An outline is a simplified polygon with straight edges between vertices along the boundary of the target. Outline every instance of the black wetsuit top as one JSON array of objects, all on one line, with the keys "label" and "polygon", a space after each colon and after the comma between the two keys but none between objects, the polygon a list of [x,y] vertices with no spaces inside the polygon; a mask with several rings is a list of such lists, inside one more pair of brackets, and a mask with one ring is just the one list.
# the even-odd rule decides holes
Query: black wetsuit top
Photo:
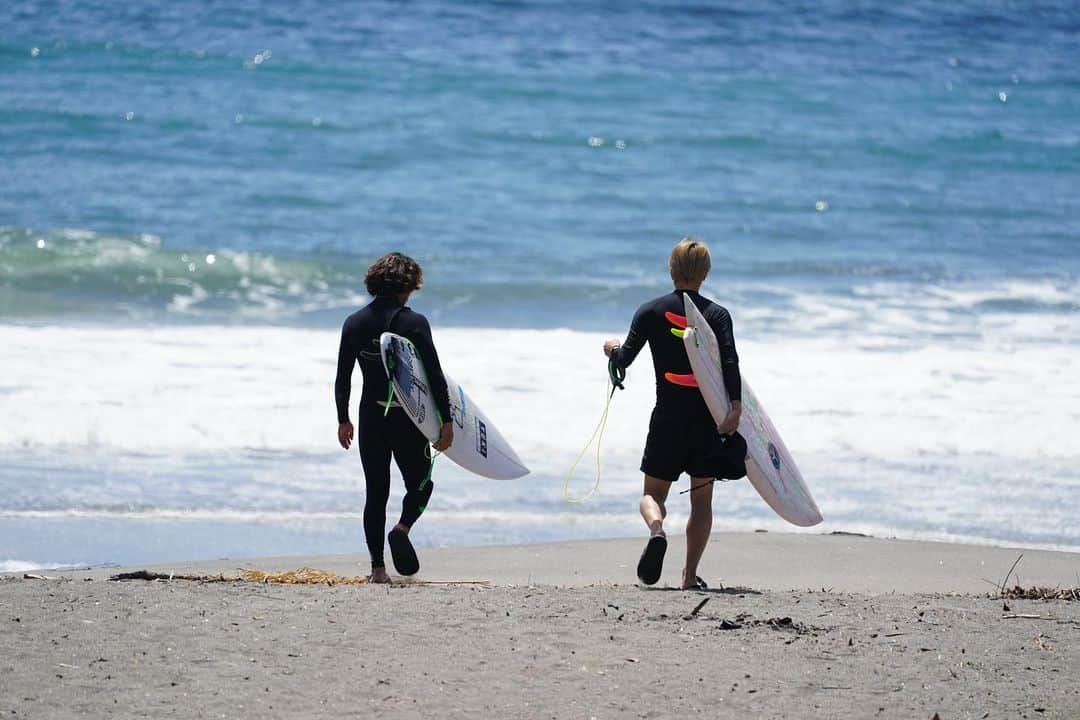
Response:
[{"label": "black wetsuit top", "polygon": [[378,296],[369,304],[346,319],[343,328],[339,350],[335,388],[335,395],[339,424],[349,421],[349,403],[351,391],[351,378],[354,366],[359,361],[363,379],[360,412],[382,412],[389,390],[389,382],[382,363],[379,342],[380,334],[390,330],[411,340],[416,348],[427,372],[436,406],[442,418],[451,418],[448,388],[432,339],[429,323],[423,315],[415,312],[391,296]]},{"label": "black wetsuit top", "polygon": [[701,416],[709,413],[699,388],[672,382],[672,376],[686,376],[692,373],[683,340],[672,333],[679,326],[669,318],[668,313],[685,322],[684,293],[689,293],[695,304],[707,320],[718,341],[722,373],[729,396],[732,401],[741,401],[741,380],[730,315],[726,309],[694,291],[677,290],[643,304],[636,312],[625,342],[610,355],[617,366],[624,367],[630,366],[647,341],[650,345],[656,379],[656,411]]}]

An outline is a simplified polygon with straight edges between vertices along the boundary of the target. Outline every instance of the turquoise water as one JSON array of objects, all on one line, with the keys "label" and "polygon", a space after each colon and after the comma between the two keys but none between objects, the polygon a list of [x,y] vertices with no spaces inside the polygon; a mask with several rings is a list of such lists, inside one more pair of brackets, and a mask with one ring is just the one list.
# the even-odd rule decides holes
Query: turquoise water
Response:
[{"label": "turquoise water", "polygon": [[[881,387],[918,388],[932,422],[979,428],[978,441],[903,448],[900,470],[875,438],[892,433],[883,410],[851,409],[842,372],[830,387],[831,413],[853,414],[876,433],[830,434],[824,447],[808,439],[793,450],[814,459],[812,485],[833,501],[834,515],[879,531],[1080,547],[1066,514],[1076,512],[1079,455],[1045,427],[1075,438],[1080,296],[1080,12],[1075,3],[759,3],[752,9],[724,3],[490,2],[229,4],[183,0],[163,5],[69,2],[9,3],[0,8],[0,336],[8,338],[0,405],[9,419],[0,443],[0,561],[132,561],[112,545],[74,555],[42,513],[90,513],[121,537],[132,536],[116,507],[166,513],[162,528],[183,511],[248,512],[252,497],[230,494],[260,476],[257,439],[208,422],[208,442],[162,443],[150,433],[142,442],[167,459],[136,463],[124,441],[100,438],[98,407],[134,407],[119,383],[113,395],[85,396],[74,437],[57,437],[48,423],[59,407],[44,388],[73,377],[55,355],[68,329],[87,330],[90,356],[113,346],[121,356],[145,349],[115,330],[260,327],[276,348],[296,329],[332,330],[364,299],[360,279],[368,262],[392,248],[413,254],[424,264],[428,285],[413,303],[441,327],[622,332],[636,304],[666,288],[665,253],[682,234],[693,233],[713,245],[715,269],[705,290],[732,309],[737,334],[766,356],[811,351],[816,375],[859,362],[852,348],[881,353]],[[914,473],[944,481],[969,474],[1020,489],[1021,520],[1003,526],[996,500],[973,489],[963,518],[953,517],[950,502],[914,502],[890,494],[864,503],[856,477],[879,489],[894,487]],[[496,533],[451,512],[430,543],[552,539],[576,533],[509,519]],[[353,512],[356,498],[283,491],[281,513]],[[578,437],[551,444],[499,398],[490,399],[536,452],[572,460]],[[1022,429],[987,421],[978,396],[1024,397],[1034,397]],[[556,489],[540,498],[495,497],[485,488],[475,496],[508,513],[565,512]],[[312,443],[291,448],[285,467],[356,481],[356,458],[313,471],[308,457],[333,450]],[[630,516],[619,532],[632,532],[634,449],[614,461],[628,476],[598,513]],[[222,529],[224,552],[288,551],[269,520],[266,536]],[[224,393],[246,408],[247,392],[195,384],[199,392],[168,396],[202,417]],[[908,370],[917,351],[935,355],[923,369],[973,383],[967,392],[923,386]],[[227,339],[183,349],[186,366],[202,369],[231,353]],[[120,374],[106,354],[81,379],[103,388]],[[176,463],[202,468],[207,490],[195,500],[176,491],[194,481]],[[102,500],[94,489],[121,475],[128,490]],[[244,457],[224,470],[209,460],[224,449]],[[800,437],[798,404],[777,424]],[[742,519],[751,526],[765,519],[748,496]],[[142,438],[129,412],[109,422]],[[561,360],[549,359],[521,374],[551,373]],[[536,480],[545,493],[560,480],[554,469]],[[1023,529],[1049,512],[1049,531]],[[27,327],[44,333],[49,342],[23,340]],[[476,365],[464,342],[457,367]],[[46,492],[60,474],[64,501]],[[214,555],[222,544],[209,539],[197,552]]]},{"label": "turquoise water", "polygon": [[[212,2],[175,2],[166,6],[33,2],[0,8],[0,224],[1,316],[17,321],[71,313],[126,317],[211,315],[226,323],[251,314],[277,322],[304,321],[357,289],[357,273],[387,248],[401,248],[425,260],[442,322],[484,324],[491,311],[476,295],[510,304],[498,324],[557,326],[583,296],[601,301],[603,320],[622,319],[626,301],[663,284],[663,253],[680,234],[695,233],[721,247],[718,277],[736,287],[739,302],[768,305],[761,288],[774,285],[843,295],[871,277],[920,286],[981,286],[1012,278],[1050,283],[1069,296],[1050,311],[1076,312],[1080,201],[1075,190],[1080,164],[1078,9],[1069,1],[1022,8],[1008,3],[911,4],[765,3],[750,11],[722,4],[495,3],[338,4],[269,2],[238,9]],[[262,294],[236,287],[238,277],[198,261],[211,253],[275,259],[281,275],[251,280],[282,303],[266,309]],[[93,240],[71,241],[55,233],[64,227],[94,232]],[[1002,292],[985,310],[1029,303]],[[46,253],[28,252],[38,236],[49,242]],[[147,254],[143,235],[158,238]],[[315,319],[336,325],[336,312]]]}]

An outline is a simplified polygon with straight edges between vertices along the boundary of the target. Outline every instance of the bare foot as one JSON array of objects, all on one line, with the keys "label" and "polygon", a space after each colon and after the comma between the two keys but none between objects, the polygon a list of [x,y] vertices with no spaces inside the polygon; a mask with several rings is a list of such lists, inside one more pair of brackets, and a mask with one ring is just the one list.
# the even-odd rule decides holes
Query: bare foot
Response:
[{"label": "bare foot", "polygon": [[696,572],[691,574],[684,567],[682,574],[680,589],[685,590],[705,590],[708,586],[701,578],[696,576]]},{"label": "bare foot", "polygon": [[377,568],[372,570],[372,572],[368,578],[368,583],[385,584],[390,583],[390,579],[385,569],[386,568]]}]

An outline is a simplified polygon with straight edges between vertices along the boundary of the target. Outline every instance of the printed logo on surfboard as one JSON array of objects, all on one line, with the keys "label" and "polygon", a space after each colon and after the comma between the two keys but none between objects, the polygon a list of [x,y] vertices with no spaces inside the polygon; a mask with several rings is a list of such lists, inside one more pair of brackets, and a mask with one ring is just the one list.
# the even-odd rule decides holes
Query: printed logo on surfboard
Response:
[{"label": "printed logo on surfboard", "polygon": [[779,470],[781,466],[781,460],[777,449],[774,444],[770,442],[768,446],[768,451],[770,459],[775,469]]},{"label": "printed logo on surfboard", "polygon": [[485,423],[481,420],[477,419],[477,450],[482,457],[487,458],[488,456],[488,451],[486,429]]},{"label": "printed logo on surfboard", "polygon": [[[408,381],[402,383],[410,390],[415,387],[423,395],[428,395],[428,390],[427,386],[417,375],[415,371],[415,366],[419,363],[419,359],[415,353],[415,349],[410,345],[401,348],[406,351],[404,356],[407,360],[408,372]],[[404,345],[402,342],[398,344]]]},{"label": "printed logo on surfboard", "polygon": [[412,388],[415,383],[415,377],[413,371],[412,357],[401,343],[395,340],[391,344],[391,351],[388,355],[392,376],[392,381],[397,385],[396,392],[398,401],[406,407],[409,412],[415,415],[423,408],[423,404],[418,405],[418,397],[413,395]]},{"label": "printed logo on surfboard", "polygon": [[459,404],[451,403],[451,413],[452,419],[459,429],[465,428],[465,422],[467,414],[467,406],[464,392],[459,384],[457,388],[458,392]]}]

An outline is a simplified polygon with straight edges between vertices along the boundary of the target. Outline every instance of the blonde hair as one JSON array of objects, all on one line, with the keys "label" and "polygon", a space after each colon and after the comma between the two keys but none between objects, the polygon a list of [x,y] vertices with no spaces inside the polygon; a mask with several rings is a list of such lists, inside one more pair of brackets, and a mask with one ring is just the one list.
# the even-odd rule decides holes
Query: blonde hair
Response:
[{"label": "blonde hair", "polygon": [[677,284],[699,284],[704,281],[711,268],[711,260],[708,246],[703,242],[692,237],[688,236],[678,242],[671,251],[669,262],[669,269],[672,280]]}]

